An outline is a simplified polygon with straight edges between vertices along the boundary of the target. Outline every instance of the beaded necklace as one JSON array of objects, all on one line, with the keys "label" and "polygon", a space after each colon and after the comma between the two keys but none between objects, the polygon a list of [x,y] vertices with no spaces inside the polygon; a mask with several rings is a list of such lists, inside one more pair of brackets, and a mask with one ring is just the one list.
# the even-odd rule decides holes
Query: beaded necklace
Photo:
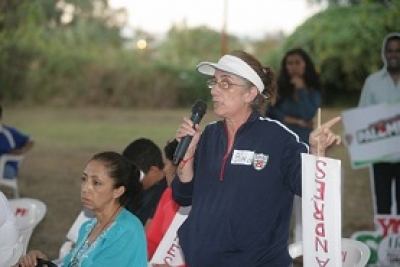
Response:
[{"label": "beaded necklace", "polygon": [[[90,242],[89,244],[89,238],[95,228],[95,226],[93,227],[86,237],[81,243],[81,244],[68,264],[68,267],[80,267],[79,265],[79,261],[84,254],[88,251],[92,244],[94,244],[101,235],[107,228],[107,227],[111,225],[119,211],[121,210],[121,207],[118,207],[111,217],[108,220],[101,228],[98,234],[91,244]],[[97,223],[95,224],[98,224],[98,220]]]}]

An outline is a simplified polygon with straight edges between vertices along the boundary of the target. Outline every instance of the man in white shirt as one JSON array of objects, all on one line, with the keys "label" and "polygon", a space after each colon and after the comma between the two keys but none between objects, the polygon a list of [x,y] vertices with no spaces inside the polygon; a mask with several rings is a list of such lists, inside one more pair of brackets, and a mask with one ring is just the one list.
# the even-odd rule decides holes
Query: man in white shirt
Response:
[{"label": "man in white shirt", "polygon": [[[359,103],[359,107],[364,107],[384,103],[391,103],[400,101],[400,33],[390,33],[384,39],[382,47],[382,57],[384,64],[383,68],[367,77],[363,87]],[[373,176],[373,184],[375,192],[375,213],[379,215],[391,215],[393,203],[392,198],[392,184],[395,183],[395,190],[397,209],[395,214],[400,215],[400,162],[396,161],[386,161],[373,164],[371,169]]]}]

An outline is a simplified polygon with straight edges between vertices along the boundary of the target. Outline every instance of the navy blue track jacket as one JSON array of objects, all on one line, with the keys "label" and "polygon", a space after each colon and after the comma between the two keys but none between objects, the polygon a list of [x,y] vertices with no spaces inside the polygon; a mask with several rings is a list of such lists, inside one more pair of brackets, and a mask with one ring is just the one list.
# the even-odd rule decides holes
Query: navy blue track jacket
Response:
[{"label": "navy blue track jacket", "polygon": [[188,183],[182,183],[176,176],[172,183],[173,199],[182,206],[193,205],[190,214],[178,231],[179,239],[188,267],[287,267],[293,262],[288,253],[288,240],[294,193],[301,196],[301,153],[308,153],[308,147],[299,141],[299,137],[277,121],[262,117],[259,113],[253,112],[247,121],[237,130],[232,150],[228,151],[228,138],[225,122],[219,121],[206,126],[197,147],[194,160],[194,179]]}]

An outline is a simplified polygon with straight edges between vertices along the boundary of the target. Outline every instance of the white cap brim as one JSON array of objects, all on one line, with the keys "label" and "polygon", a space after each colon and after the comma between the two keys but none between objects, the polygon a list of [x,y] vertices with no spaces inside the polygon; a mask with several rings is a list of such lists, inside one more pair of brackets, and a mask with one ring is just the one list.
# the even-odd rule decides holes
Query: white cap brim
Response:
[{"label": "white cap brim", "polygon": [[226,72],[239,76],[246,79],[251,82],[256,86],[261,94],[264,89],[264,85],[261,79],[257,73],[245,62],[239,58],[231,55],[225,55],[217,63],[209,62],[202,62],[197,65],[197,70],[201,73],[207,75],[214,76],[216,69]]}]

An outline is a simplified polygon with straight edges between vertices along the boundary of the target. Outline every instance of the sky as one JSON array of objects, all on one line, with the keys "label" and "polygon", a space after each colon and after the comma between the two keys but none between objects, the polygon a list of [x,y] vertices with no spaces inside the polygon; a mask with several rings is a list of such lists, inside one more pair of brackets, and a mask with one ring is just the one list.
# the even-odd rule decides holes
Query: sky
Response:
[{"label": "sky", "polygon": [[128,27],[135,29],[139,28],[153,34],[163,34],[169,29],[173,23],[180,23],[186,20],[188,27],[200,26],[204,25],[216,30],[221,30],[224,22],[224,18],[226,18],[226,29],[228,33],[242,37],[261,38],[268,34],[273,34],[281,31],[287,34],[291,33],[308,18],[320,10],[321,8],[317,6],[309,6],[306,0],[109,0],[110,6],[114,8],[125,7],[128,12]]}]

